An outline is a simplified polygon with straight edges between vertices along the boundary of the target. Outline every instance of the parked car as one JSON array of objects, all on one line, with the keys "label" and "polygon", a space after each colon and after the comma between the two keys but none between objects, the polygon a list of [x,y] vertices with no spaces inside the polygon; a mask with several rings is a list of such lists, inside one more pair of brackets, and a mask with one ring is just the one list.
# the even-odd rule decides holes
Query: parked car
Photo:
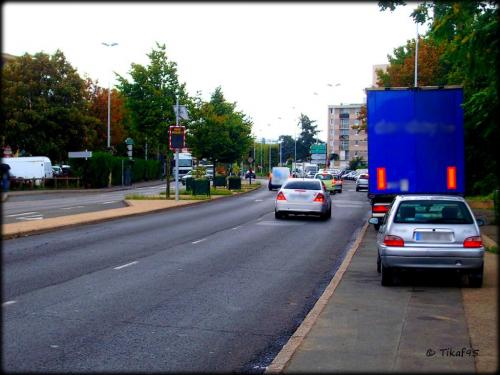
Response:
[{"label": "parked car", "polygon": [[283,185],[276,196],[275,205],[275,215],[276,219],[281,219],[286,217],[290,214],[299,215],[318,215],[324,220],[328,220],[331,216],[331,200],[330,195],[323,182],[318,179],[289,179]]},{"label": "parked car", "polygon": [[256,176],[255,172],[248,170],[245,173],[245,179],[251,178],[254,179],[256,178]]},{"label": "parked car", "polygon": [[[483,280],[483,265],[484,249],[479,228],[484,222],[480,219],[476,220],[470,208],[462,196],[420,195],[397,195],[392,203],[389,211],[383,218],[377,237],[378,254],[377,259],[377,271],[382,274],[381,285],[386,286],[392,285],[394,273],[401,269],[448,269],[455,270],[468,275],[469,286],[481,288]],[[374,224],[379,222],[380,218],[370,218],[370,223]]]},{"label": "parked car", "polygon": [[59,177],[63,175],[63,171],[61,167],[62,166],[57,165],[53,165],[52,168],[53,172],[53,176],[55,177]]},{"label": "parked car", "polygon": [[[186,181],[188,178],[192,178],[194,177],[194,173],[191,169],[191,171],[189,171],[183,176],[180,179],[181,184],[184,186],[186,185]],[[207,171],[204,177],[210,180],[214,179],[213,178],[212,174]]]},{"label": "parked car", "polygon": [[369,177],[370,176],[366,173],[361,173],[356,179],[356,191],[360,191],[362,189],[368,189]]},{"label": "parked car", "polygon": [[329,173],[325,172],[320,172],[322,173],[316,173],[314,177],[314,179],[318,179],[322,181],[325,185],[330,194],[335,194],[336,192],[335,180],[333,175]]},{"label": "parked car", "polygon": [[342,179],[347,180],[354,180],[355,178],[356,175],[357,177],[357,173],[356,171],[352,171],[348,173],[347,173],[342,176]]}]

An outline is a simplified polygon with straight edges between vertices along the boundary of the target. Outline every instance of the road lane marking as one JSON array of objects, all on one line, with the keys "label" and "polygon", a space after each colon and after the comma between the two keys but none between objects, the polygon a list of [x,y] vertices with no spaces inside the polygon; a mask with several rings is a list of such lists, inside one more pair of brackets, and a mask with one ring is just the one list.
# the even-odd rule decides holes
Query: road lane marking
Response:
[{"label": "road lane marking", "polygon": [[103,205],[115,203],[118,201],[109,201],[107,202],[100,203]]},{"label": "road lane marking", "polygon": [[81,206],[78,206],[64,207],[60,209],[67,210],[78,208],[82,208],[86,206],[79,205]]},{"label": "road lane marking", "polygon": [[18,301],[12,300],[10,301],[5,302],[1,305],[3,306],[7,306],[13,304],[14,304]]},{"label": "road lane marking", "polygon": [[235,230],[242,227],[241,225],[239,226],[237,226],[230,229]]},{"label": "road lane marking", "polygon": [[7,215],[7,217],[12,217],[21,216],[34,214],[38,214],[38,212],[25,212],[27,213],[23,213],[15,214]]},{"label": "road lane marking", "polygon": [[196,241],[193,241],[192,244],[196,244],[206,240],[206,238],[201,239]]},{"label": "road lane marking", "polygon": [[263,199],[256,199],[255,202],[263,202]]},{"label": "road lane marking", "polygon": [[138,263],[137,261],[133,261],[133,262],[123,265],[116,267],[113,269],[117,270],[133,265]]},{"label": "road lane marking", "polygon": [[32,216],[30,217],[23,217],[15,218],[18,220],[42,220],[43,218],[43,216]]}]

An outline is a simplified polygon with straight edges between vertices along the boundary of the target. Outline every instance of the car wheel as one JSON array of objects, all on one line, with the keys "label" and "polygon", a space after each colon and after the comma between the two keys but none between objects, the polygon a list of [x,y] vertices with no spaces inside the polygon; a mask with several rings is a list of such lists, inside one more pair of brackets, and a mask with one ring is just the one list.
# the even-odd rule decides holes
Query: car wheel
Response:
[{"label": "car wheel", "polygon": [[382,264],[381,265],[381,285],[384,286],[392,286],[393,284],[393,272],[390,268],[386,267]]},{"label": "car wheel", "polygon": [[342,193],[342,189],[337,192]]},{"label": "car wheel", "polygon": [[377,255],[377,272],[380,273],[381,273],[381,260],[380,255]]},{"label": "car wheel", "polygon": [[359,192],[359,188],[357,186],[356,188],[356,192]]},{"label": "car wheel", "polygon": [[476,288],[481,288],[483,284],[483,270],[484,266],[481,266],[481,267],[469,273],[468,277],[469,281],[469,287]]},{"label": "car wheel", "polygon": [[380,227],[380,224],[374,224],[374,227],[375,231],[378,231]]},{"label": "car wheel", "polygon": [[282,219],[283,217],[282,213],[275,211],[275,218],[278,219]]}]

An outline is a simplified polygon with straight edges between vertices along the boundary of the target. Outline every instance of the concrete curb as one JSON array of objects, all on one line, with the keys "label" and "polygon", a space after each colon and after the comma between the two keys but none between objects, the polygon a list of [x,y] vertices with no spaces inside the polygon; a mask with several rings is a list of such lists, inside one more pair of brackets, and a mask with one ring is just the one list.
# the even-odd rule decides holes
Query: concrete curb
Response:
[{"label": "concrete curb", "polygon": [[265,373],[279,373],[283,372],[290,361],[292,357],[307,335],[332,297],[334,292],[341,280],[361,242],[370,223],[366,222],[362,228],[358,237],[348,252],[344,260],[333,278],[325,290],[312,309],[301,324],[270,365],[266,367]]},{"label": "concrete curb", "polygon": [[489,248],[493,247],[497,247],[498,249],[498,245],[495,241],[485,234],[481,234],[482,240],[483,238],[484,245]]}]

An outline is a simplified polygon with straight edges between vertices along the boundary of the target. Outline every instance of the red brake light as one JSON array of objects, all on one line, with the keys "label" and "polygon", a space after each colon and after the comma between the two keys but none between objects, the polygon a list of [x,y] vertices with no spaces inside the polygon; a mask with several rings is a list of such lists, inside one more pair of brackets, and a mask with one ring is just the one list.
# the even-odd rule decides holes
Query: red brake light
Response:
[{"label": "red brake light", "polygon": [[386,235],[384,238],[384,245],[392,247],[404,247],[404,240],[401,238],[397,236],[390,235]]},{"label": "red brake light", "polygon": [[314,199],[313,201],[316,202],[323,202],[325,201],[325,197],[322,193],[318,193]]},{"label": "red brake light", "polygon": [[478,248],[482,246],[482,240],[480,236],[472,236],[474,237],[469,237],[464,240],[463,244],[464,248]]},{"label": "red brake light", "polygon": [[372,208],[372,212],[377,213],[387,213],[389,209],[389,206],[387,205],[374,205]]},{"label": "red brake light", "polygon": [[276,199],[280,201],[282,201],[286,200],[286,198],[283,193],[284,192],[279,192]]}]

